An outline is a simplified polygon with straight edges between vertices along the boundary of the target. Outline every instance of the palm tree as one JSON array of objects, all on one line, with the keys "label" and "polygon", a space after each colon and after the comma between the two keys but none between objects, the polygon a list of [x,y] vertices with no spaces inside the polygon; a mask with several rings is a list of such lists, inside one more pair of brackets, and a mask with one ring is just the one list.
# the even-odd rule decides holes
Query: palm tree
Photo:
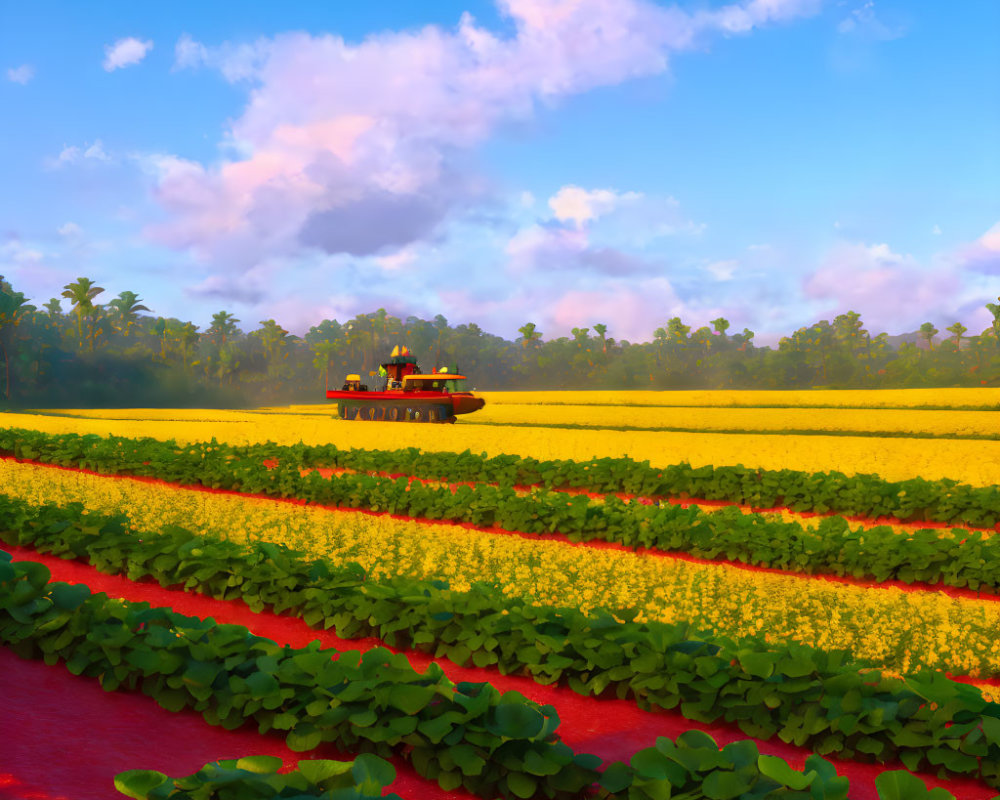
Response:
[{"label": "palm tree", "polygon": [[188,357],[191,345],[196,344],[200,337],[197,326],[190,322],[186,322],[173,332],[174,337],[178,340],[182,355],[182,366],[186,372]]},{"label": "palm tree", "polygon": [[[17,327],[27,314],[36,310],[34,306],[27,304],[26,296],[19,292],[11,290],[0,290],[0,349],[4,358],[5,372],[5,397],[9,402],[11,395],[10,360],[7,343],[12,340],[13,329]],[[0,281],[0,285],[9,287],[10,285]]]},{"label": "palm tree", "polygon": [[[95,286],[92,280],[81,276],[77,281],[63,286],[64,290],[61,296],[70,299],[74,304],[73,310],[77,317],[78,323],[78,335],[80,347],[83,348],[83,317],[92,315],[95,310],[95,306],[92,301],[99,294],[105,292],[103,288]],[[91,336],[91,349],[93,349],[93,340]]]},{"label": "palm tree", "polygon": [[945,329],[955,336],[955,340],[956,350],[961,350],[961,339],[968,329],[959,322],[957,322]]},{"label": "palm tree", "polygon": [[110,329],[111,324],[106,313],[105,307],[101,305],[95,305],[94,309],[87,318],[89,348],[92,352],[97,341],[97,337],[105,333],[105,322]]},{"label": "palm tree", "polygon": [[287,343],[288,332],[282,328],[272,318],[259,323],[262,327],[252,334],[260,339],[268,362],[273,365],[278,361],[279,357],[287,357],[287,353],[282,354]]},{"label": "palm tree", "polygon": [[730,323],[724,318],[721,317],[711,321],[710,323],[719,337],[724,340],[727,338],[726,331],[730,327]]},{"label": "palm tree", "polygon": [[671,341],[677,345],[683,345],[687,343],[690,330],[690,326],[683,325],[680,317],[675,317],[668,320],[667,327],[667,332]]},{"label": "palm tree", "polygon": [[607,352],[608,340],[606,339],[607,325],[599,323],[593,326],[595,331],[600,338],[602,345],[602,352],[606,354]]},{"label": "palm tree", "polygon": [[236,357],[238,352],[233,344],[228,344],[221,347],[218,359],[217,373],[220,387],[222,386],[226,377],[231,377],[240,366],[240,362]]},{"label": "palm tree", "polygon": [[539,346],[542,334],[537,331],[534,323],[528,322],[517,330],[522,334],[522,348],[535,347]]},{"label": "palm tree", "polygon": [[228,338],[232,338],[237,333],[238,329],[236,325],[240,321],[225,311],[221,311],[213,315],[212,320],[212,324],[206,333],[212,337],[215,342],[220,345],[225,345]]},{"label": "palm tree", "polygon": [[986,308],[990,311],[993,316],[991,326],[994,337],[1000,340],[1000,304],[991,303],[987,303]]},{"label": "palm tree", "polygon": [[934,350],[933,338],[939,331],[929,322],[921,324],[919,331],[919,336],[927,342],[930,350]]},{"label": "palm tree", "polygon": [[160,347],[160,358],[165,361],[166,359],[166,347],[167,341],[170,331],[167,321],[163,317],[158,317],[149,328],[148,333],[153,336],[159,339]]},{"label": "palm tree", "polygon": [[336,346],[336,342],[328,340],[318,340],[310,343],[310,348],[314,355],[313,365],[324,374],[324,378],[325,390],[329,390],[329,377],[330,357]]},{"label": "palm tree", "polygon": [[149,311],[149,308],[141,304],[138,295],[130,291],[122,291],[118,297],[110,301],[108,305],[113,311],[111,317],[112,323],[123,336],[127,337],[132,326],[138,319],[138,311]]}]

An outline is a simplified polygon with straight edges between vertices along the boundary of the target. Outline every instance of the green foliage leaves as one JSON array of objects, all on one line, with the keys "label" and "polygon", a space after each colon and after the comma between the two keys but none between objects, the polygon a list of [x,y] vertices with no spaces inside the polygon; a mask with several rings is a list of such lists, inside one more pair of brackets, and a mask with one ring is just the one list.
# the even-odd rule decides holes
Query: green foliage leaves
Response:
[{"label": "green foliage leaves", "polygon": [[[194,774],[181,778],[171,778],[159,772],[136,770],[119,773],[115,778],[115,787],[121,793],[136,800],[245,800],[251,798],[315,798],[319,800],[358,800],[383,797],[383,789],[395,780],[395,769],[385,760],[370,754],[361,754],[352,762],[340,762],[329,760],[301,760],[295,770],[278,774],[283,760],[272,756],[251,756],[207,764]],[[384,800],[403,800],[396,793],[384,794]]]},{"label": "green foliage leaves", "polygon": [[[251,547],[197,537],[178,528],[162,534],[130,531],[122,519],[83,515],[81,507],[35,507],[0,496],[0,535],[53,552],[73,552],[92,559],[103,568],[174,585],[196,549],[199,580],[188,585],[218,597],[240,596],[259,608],[269,604],[308,617],[315,625],[336,625],[340,636],[376,636],[394,647],[412,647],[455,660],[497,665],[503,672],[523,671],[546,684],[560,679],[584,695],[608,690],[648,707],[677,708],[689,718],[708,722],[726,717],[754,737],[771,737],[846,757],[883,760],[899,757],[911,769],[939,767],[960,775],[975,771],[977,760],[987,780],[1000,782],[1000,708],[986,704],[974,688],[951,682],[931,671],[899,681],[870,671],[863,676],[838,653],[702,636],[687,626],[620,622],[602,611],[589,617],[570,609],[537,608],[508,598],[486,585],[461,594],[439,583],[399,580],[379,585],[368,583],[357,568],[339,569],[279,546]],[[375,706],[341,694],[305,701],[306,718],[288,708],[303,682],[330,680],[328,654],[307,648],[284,657],[256,652],[231,679],[203,654],[185,654],[155,608],[136,613],[146,634],[134,643],[117,610],[95,632],[133,672],[123,681],[103,674],[86,650],[64,655],[75,674],[100,675],[109,688],[172,676],[156,697],[163,707],[178,709],[194,702],[211,714],[211,698],[221,691],[233,692],[266,717],[261,725],[287,732],[290,747],[304,753],[327,739],[314,717],[332,719],[351,741],[396,742],[415,735],[431,749],[451,748],[432,777],[448,782],[476,778],[480,753],[453,749],[469,726],[440,707],[443,698],[454,697],[496,741],[549,741],[558,719],[545,707],[525,705],[512,694],[495,706],[479,691],[452,696],[435,684],[395,679],[376,689]],[[36,646],[43,654],[62,652],[76,637],[69,612],[52,601],[73,605],[83,596],[79,587],[32,587],[47,571],[26,565],[21,573],[16,603],[6,602],[6,612],[17,625],[41,618]],[[212,633],[219,655],[233,659],[246,645],[246,629],[220,625]],[[559,780],[560,762],[525,753],[519,770],[533,777]],[[398,675],[399,664],[372,650],[358,667]],[[241,718],[228,710],[217,722],[236,726]],[[163,563],[160,555],[171,550],[184,557]],[[0,560],[0,580],[14,572]],[[966,724],[945,726],[957,713]],[[73,612],[89,612],[88,599]],[[239,576],[237,596],[229,581]]]},{"label": "green foliage leaves", "polygon": [[882,772],[876,779],[876,786],[881,800],[954,800],[954,795],[942,788],[928,789],[920,779],[903,770]]},{"label": "green foliage leaves", "polygon": [[[502,694],[488,684],[452,684],[436,664],[417,674],[405,657],[377,647],[360,655],[319,649],[318,642],[298,650],[249,634],[246,628],[176,614],[170,610],[90,594],[71,611],[55,607],[51,594],[66,595],[62,584],[36,584],[41,572],[34,562],[14,562],[0,550],[0,638],[26,655],[63,659],[75,674],[100,678],[107,688],[138,688],[169,710],[195,709],[210,722],[232,729],[252,719],[260,731],[287,730],[288,747],[301,753],[329,741],[342,748],[405,753],[426,776],[489,796],[521,792],[529,784],[545,784],[548,796],[568,800],[594,781],[597,771],[573,760],[573,754],[553,733],[559,721],[551,707],[534,704],[517,693]],[[207,765],[197,790],[191,783],[192,797],[216,797],[205,786],[218,787],[218,797],[244,797],[231,786],[248,775],[270,775],[278,762],[256,757],[238,764]],[[392,768],[376,757],[364,755],[356,760],[351,772],[360,796],[377,796],[394,775]],[[156,774],[143,772],[124,775],[118,784],[133,797],[165,798],[171,787]],[[421,730],[442,726],[433,739]],[[276,548],[274,557],[288,561],[287,553]],[[310,766],[314,779],[324,768]]]},{"label": "green foliage leaves", "polygon": [[[846,514],[991,526],[1000,520],[1000,489],[963,486],[947,480],[887,482],[873,475],[814,474],[744,468],[679,465],[658,469],[626,458],[544,462],[522,457],[422,452],[414,448],[396,451],[340,450],[333,446],[226,445],[216,442],[185,445],[148,439],[47,434],[10,428],[0,431],[0,451],[62,465],[86,467],[109,473],[151,476],[169,481],[266,495],[299,498],[313,503],[467,522],[541,534],[559,532],[576,542],[600,538],[633,547],[645,547],[811,573],[816,572],[874,579],[1000,589],[1000,579],[991,565],[1000,561],[1000,538],[965,531],[917,530],[901,536],[888,526],[852,527],[841,517],[827,518],[815,529],[729,508],[712,514],[663,502],[625,502],[610,496],[602,502],[550,490],[572,488],[606,492],[627,492],[650,498],[673,496],[724,500],[764,508],[785,505],[799,511],[835,511]],[[477,481],[477,486],[442,487],[377,474],[405,474],[433,481]],[[343,467],[355,472],[325,479],[314,473],[300,475],[300,469],[318,466]],[[162,567],[177,554],[190,558],[191,550],[164,551]],[[529,495],[518,495],[514,486],[537,486]],[[262,465],[270,458],[278,461],[272,470]],[[279,557],[261,549],[267,559]]]}]

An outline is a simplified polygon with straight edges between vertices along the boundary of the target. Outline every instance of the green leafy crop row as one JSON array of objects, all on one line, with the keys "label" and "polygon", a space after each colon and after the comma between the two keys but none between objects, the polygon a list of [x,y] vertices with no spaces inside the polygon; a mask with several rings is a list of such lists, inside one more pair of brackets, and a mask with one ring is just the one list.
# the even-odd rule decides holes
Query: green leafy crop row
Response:
[{"label": "green leafy crop row", "polygon": [[977,775],[1000,786],[1000,706],[986,702],[978,691],[929,669],[902,681],[848,662],[843,652],[827,652],[800,645],[773,647],[757,641],[702,637],[685,625],[621,622],[605,612],[586,616],[575,610],[533,607],[502,596],[495,588],[477,585],[470,593],[454,592],[441,583],[398,580],[384,584],[367,583],[360,568],[339,569],[273,544],[245,545],[199,538],[177,527],[160,534],[128,531],[126,518],[101,518],[77,506],[33,506],[0,497],[0,531],[5,539],[70,557],[86,557],[101,570],[124,573],[133,580],[151,575],[164,585],[182,585],[224,599],[242,598],[252,607],[299,614],[310,626],[334,627],[342,638],[377,636],[392,647],[414,647],[461,664],[494,665],[503,673],[524,672],[543,684],[562,681],[578,693],[598,695],[610,690],[620,697],[634,697],[644,707],[675,709],[691,720],[733,722],[749,735],[764,739],[774,736],[828,755],[886,762],[897,758],[912,770],[930,767],[954,774]]},{"label": "green leafy crop row", "polygon": [[1000,522],[1000,491],[995,487],[973,487],[950,480],[929,481],[922,478],[893,482],[868,474],[849,476],[839,472],[809,473],[790,470],[767,470],[737,466],[706,466],[695,468],[685,463],[660,468],[626,458],[605,458],[586,461],[557,460],[545,461],[514,455],[487,456],[470,453],[424,452],[414,448],[391,451],[351,449],[345,451],[334,446],[274,445],[231,446],[214,442],[179,446],[172,441],[69,434],[55,435],[12,428],[0,430],[0,452],[69,466],[76,465],[108,472],[112,463],[118,465],[114,471],[144,475],[143,467],[181,461],[172,469],[187,472],[192,483],[203,473],[198,464],[202,457],[256,461],[273,457],[290,466],[345,468],[361,472],[400,473],[431,480],[496,483],[502,486],[535,485],[550,489],[577,488],[597,492],[621,492],[651,497],[688,497],[728,501],[764,509],[784,505],[796,511],[834,512],[875,518],[885,516],[912,521],[932,521],[990,528]]},{"label": "green leafy crop row", "polygon": [[[364,474],[345,474],[325,479],[315,472],[302,476],[299,468],[321,459],[311,448],[236,447],[215,443],[180,447],[171,442],[69,435],[57,436],[26,431],[0,431],[0,450],[63,466],[78,466],[104,473],[157,477],[167,481],[275,496],[300,498],[314,503],[457,521],[541,534],[559,531],[575,542],[599,539],[636,547],[644,547],[810,573],[823,573],[860,578],[948,584],[957,587],[1000,589],[1000,538],[960,529],[948,531],[925,529],[902,535],[886,525],[865,529],[836,516],[823,518],[816,528],[742,512],[735,507],[709,513],[668,503],[646,505],[609,496],[602,501],[540,488],[525,496],[508,487],[481,484],[454,488]],[[272,470],[262,466],[265,457],[279,457],[279,465]]]},{"label": "green leafy crop row", "polygon": [[[810,756],[804,773],[793,770],[781,759],[760,755],[751,741],[720,747],[708,736],[692,731],[674,741],[662,738],[627,764],[614,761],[602,774],[600,757],[575,753],[557,737],[558,716],[552,706],[539,706],[516,692],[500,693],[488,683],[450,683],[436,664],[417,674],[404,657],[378,647],[363,654],[319,649],[318,643],[297,650],[248,633],[246,628],[183,616],[166,609],[92,595],[86,586],[49,582],[49,569],[33,561],[13,562],[0,550],[0,638],[24,657],[43,657],[49,664],[63,659],[71,672],[98,678],[105,689],[139,689],[169,710],[196,709],[211,723],[234,729],[252,718],[260,731],[281,730],[292,750],[307,751],[328,740],[345,749],[406,757],[424,775],[448,790],[463,786],[483,797],[580,798],[596,787],[597,797],[636,800],[665,800],[670,797],[771,798],[778,800],[846,800],[848,785],[822,757]],[[245,797],[230,780],[246,776],[203,771],[181,782],[192,794],[178,795],[160,773],[130,772],[116,782],[130,796],[160,800],[171,797]],[[361,778],[364,791],[386,782],[387,770]],[[255,760],[234,771],[270,767]],[[375,762],[365,761],[361,771],[368,773]],[[327,774],[331,771],[320,767],[313,775]]]},{"label": "green leafy crop row", "polygon": [[[760,754],[752,741],[737,742],[720,749],[709,735],[691,730],[674,741],[662,736],[653,747],[642,750],[631,759],[631,769],[617,761],[603,776],[604,796],[652,800],[667,800],[689,790],[701,797],[790,800],[841,800],[847,796],[849,779],[837,776],[832,766],[819,756],[809,756],[802,772],[791,769],[781,758]],[[283,798],[294,800],[359,800],[382,797],[382,789],[396,778],[393,765],[375,756],[363,754],[350,763],[327,760],[302,760],[295,771],[278,774],[282,759],[270,756],[256,756],[210,763],[192,775],[174,779],[156,771],[133,770],[116,775],[115,784],[120,792],[136,800],[237,800]],[[955,800],[954,795],[941,788],[930,790],[912,774],[900,770],[883,772],[875,779],[879,800]],[[396,793],[384,795],[384,800],[403,800]]]},{"label": "green leafy crop row", "polygon": [[372,754],[361,754],[352,763],[327,760],[301,760],[295,770],[279,774],[282,758],[263,755],[210,763],[190,776],[175,779],[154,770],[129,770],[115,776],[115,785],[119,792],[135,800],[267,800],[271,798],[315,798],[319,800],[366,800],[371,797],[386,800],[403,800],[394,792],[383,797],[383,789],[395,780],[396,772],[391,764]]}]

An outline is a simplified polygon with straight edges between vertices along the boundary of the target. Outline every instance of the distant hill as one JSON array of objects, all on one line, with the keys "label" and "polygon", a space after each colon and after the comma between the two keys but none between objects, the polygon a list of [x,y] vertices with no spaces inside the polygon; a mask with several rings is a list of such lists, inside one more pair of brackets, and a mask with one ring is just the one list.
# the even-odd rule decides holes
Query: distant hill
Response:
[{"label": "distant hill", "polygon": [[[888,344],[897,351],[902,343],[915,343],[919,349],[929,349],[926,342],[920,335],[918,330],[913,332],[907,333],[887,337]],[[978,336],[970,336],[966,333],[961,340],[961,350],[966,351],[972,346],[973,340],[978,338]],[[946,332],[943,336],[940,331],[934,338],[934,345],[936,346],[947,340],[954,340],[953,335]]]},{"label": "distant hill", "polygon": [[[927,342],[920,335],[919,331],[911,332],[887,337],[888,344],[897,351],[903,343],[911,343],[915,344],[922,349],[927,349]],[[940,332],[934,339],[935,345],[941,341]]]}]

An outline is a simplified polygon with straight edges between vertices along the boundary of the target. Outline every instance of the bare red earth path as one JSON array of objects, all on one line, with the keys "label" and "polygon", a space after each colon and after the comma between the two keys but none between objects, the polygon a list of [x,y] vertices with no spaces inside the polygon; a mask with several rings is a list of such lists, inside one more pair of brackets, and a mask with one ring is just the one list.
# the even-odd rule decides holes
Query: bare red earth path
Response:
[{"label": "bare red earth path", "polygon": [[[674,737],[691,728],[706,731],[722,744],[749,738],[734,725],[693,723],[675,712],[643,712],[632,701],[585,697],[561,686],[542,686],[525,676],[502,676],[497,670],[458,666],[449,661],[413,651],[404,651],[415,669],[421,670],[435,660],[452,681],[489,682],[502,691],[517,690],[534,701],[555,706],[561,720],[559,734],[575,751],[595,753],[606,760],[627,759],[638,750],[652,745],[658,735]],[[245,626],[254,633],[298,648],[317,638],[323,646],[342,650],[365,650],[381,644],[377,639],[342,640],[330,632],[311,629],[300,619],[266,612],[254,613],[241,601],[221,601],[196,594],[100,573],[88,565],[40,554],[30,548],[3,546],[17,558],[42,562],[52,571],[53,579],[88,585],[94,592],[102,591],[113,597],[171,607],[176,612]],[[90,753],[96,748],[87,722],[69,726],[67,718],[55,718],[46,730],[47,741],[40,747],[14,750],[7,737],[0,737],[0,762],[9,775],[28,784],[27,777],[36,776],[35,785],[50,794],[57,790],[46,779],[52,751],[70,745],[74,739],[87,738]],[[161,728],[152,724],[145,728],[117,729],[113,721],[119,705],[94,707],[83,715],[111,719],[111,729],[100,728],[104,740],[97,748],[114,749],[139,735],[148,755],[160,749],[148,747],[151,734]],[[877,800],[873,779],[879,772],[901,766],[865,764],[832,759],[839,773],[851,777],[851,800]],[[946,780],[920,775],[931,786],[944,786],[960,800],[988,800],[998,793],[978,781],[966,778]],[[757,742],[761,752],[782,757],[799,769],[810,751],[775,740]],[[421,794],[415,783],[409,792],[396,788],[403,796],[418,800],[446,797],[450,800],[465,800],[457,794]],[[0,659],[2,685],[22,684],[8,668],[10,662]],[[84,794],[82,785],[70,790],[70,800],[85,800],[115,796]],[[73,690],[56,710],[69,714],[76,694]],[[119,695],[167,714],[148,698]],[[33,714],[32,689],[28,686],[28,702],[21,703],[22,714]],[[178,774],[196,767],[188,767],[149,767]],[[253,753],[228,751],[217,758]],[[74,780],[82,780],[85,763]],[[133,762],[128,767],[146,766]]]},{"label": "bare red earth path", "polygon": [[[279,756],[290,769],[302,758],[329,758],[344,761],[354,758],[327,745],[309,753],[296,753],[288,749],[281,736],[259,734],[250,725],[231,732],[208,724],[191,709],[175,713],[161,708],[153,699],[138,693],[104,692],[96,679],[74,676],[61,664],[50,666],[41,661],[21,659],[6,647],[0,647],[0,683],[4,688],[2,735],[0,739],[0,800],[123,800],[112,784],[115,774],[130,769],[154,769],[175,777],[190,775],[208,762],[259,754]],[[474,800],[466,791],[448,792],[416,774],[405,762],[396,761],[397,779],[393,789],[409,800]]]}]

